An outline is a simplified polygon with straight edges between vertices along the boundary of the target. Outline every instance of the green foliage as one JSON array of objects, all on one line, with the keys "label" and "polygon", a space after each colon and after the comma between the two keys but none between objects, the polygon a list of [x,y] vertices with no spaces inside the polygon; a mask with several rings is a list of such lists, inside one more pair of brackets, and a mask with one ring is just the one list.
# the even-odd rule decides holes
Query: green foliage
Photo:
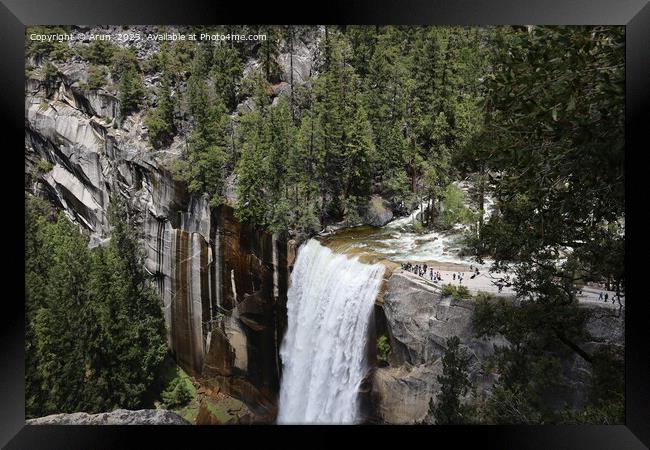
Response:
[{"label": "green foliage", "polygon": [[277,58],[279,54],[279,49],[281,34],[282,32],[279,26],[260,26],[258,33],[266,35],[266,40],[261,41],[257,56],[261,63],[262,71],[266,80],[270,82],[275,82],[279,81],[281,70],[278,63]]},{"label": "green foliage", "polygon": [[440,207],[442,211],[436,219],[436,225],[443,229],[449,229],[458,224],[466,224],[471,223],[473,219],[473,215],[471,211],[466,205],[463,191],[454,184],[449,184],[442,195],[441,205]]},{"label": "green foliage", "polygon": [[30,40],[30,34],[45,35],[62,35],[67,33],[67,27],[53,26],[36,26],[26,28],[26,56],[31,57],[40,58],[47,57],[53,60],[64,61],[69,58],[71,51],[67,41],[57,40]]},{"label": "green foliage", "polygon": [[120,201],[114,198],[110,208],[110,222],[113,228],[111,240],[107,248],[88,249],[88,238],[62,214],[58,215],[41,200],[26,195],[26,210],[26,414],[29,418],[53,413],[82,411],[95,412],[111,410],[118,407],[133,409],[141,407],[146,393],[166,353],[164,322],[160,299],[155,293],[143,265],[143,256],[133,225]]},{"label": "green foliage", "polygon": [[[154,73],[162,71],[166,71],[172,79],[172,82],[177,84],[186,79],[187,72],[190,72],[196,47],[196,42],[185,40],[183,41],[165,41],[161,42],[160,51],[151,55],[149,59],[142,62],[142,70],[146,73]],[[158,32],[165,32],[164,28]]]},{"label": "green foliage", "polygon": [[239,86],[243,70],[243,64],[237,50],[233,47],[222,42],[215,46],[213,53],[213,63],[210,74],[215,86],[215,90],[218,96],[229,110],[235,108],[237,103]]},{"label": "green foliage", "polygon": [[[533,27],[530,31],[523,29],[502,30],[494,36],[494,72],[488,80],[488,122],[481,140],[492,143],[493,150],[481,156],[481,162],[493,173],[499,173],[499,177],[491,176],[500,213],[481,229],[482,239],[476,250],[480,254],[493,256],[499,264],[519,260],[517,289],[520,294],[533,296],[545,302],[571,302],[574,298],[571,287],[576,279],[601,282],[609,278],[624,291],[624,280],[622,243],[624,208],[624,129],[623,125],[624,33],[622,27]],[[553,264],[567,246],[574,249],[564,264]],[[601,258],[606,255],[609,263],[601,265]]]},{"label": "green foliage", "polygon": [[447,284],[443,286],[442,291],[443,296],[452,296],[455,300],[459,300],[465,298],[470,298],[471,294],[466,286],[460,285]]},{"label": "green foliage", "polygon": [[118,96],[120,117],[123,119],[131,113],[136,111],[141,107],[145,94],[145,90],[140,75],[135,66],[130,66],[122,72],[119,85],[119,92]]},{"label": "green foliage", "polygon": [[380,362],[387,363],[388,361],[388,357],[390,353],[391,349],[389,341],[386,335],[381,335],[377,340],[377,357]]},{"label": "green foliage", "polygon": [[176,131],[174,116],[174,111],[177,105],[176,98],[171,96],[170,85],[170,77],[166,72],[163,76],[162,84],[158,96],[158,105],[146,116],[145,123],[148,129],[149,139],[152,146],[157,149],[170,144]]},{"label": "green foliage", "polygon": [[181,375],[177,370],[177,376],[172,379],[166,388],[161,394],[162,402],[162,407],[166,409],[173,409],[185,406],[192,400],[193,396],[192,392],[194,389],[189,378],[181,376]]},{"label": "green foliage", "polygon": [[468,298],[471,296],[467,287],[462,285],[460,285],[456,287],[456,291],[453,295],[454,299]]},{"label": "green foliage", "polygon": [[442,294],[445,296],[449,296],[454,294],[456,290],[454,285],[451,284],[447,284],[443,286],[442,290]]},{"label": "green foliage", "polygon": [[299,213],[296,195],[300,186],[293,185],[297,180],[298,174],[293,172],[292,160],[296,155],[295,143],[296,139],[296,130],[291,120],[291,115],[288,103],[283,100],[274,108],[269,107],[267,83],[263,75],[260,71],[255,77],[255,85],[252,87],[255,93],[254,100],[257,106],[257,110],[240,122],[244,139],[241,145],[241,156],[236,169],[238,176],[238,201],[235,212],[244,220],[262,227],[269,227],[274,231],[286,231],[290,225],[294,226],[300,214],[308,216],[302,220],[302,228],[311,228],[313,209]]},{"label": "green foliage", "polygon": [[110,62],[110,69],[113,80],[121,80],[126,72],[132,71],[136,72],[140,72],[138,61],[135,52],[129,48],[118,48],[113,53]]},{"label": "green foliage", "polygon": [[471,382],[468,375],[470,357],[465,349],[460,347],[460,340],[456,335],[447,339],[445,352],[442,359],[443,369],[442,375],[437,376],[437,380],[440,384],[440,392],[437,398],[437,405],[433,405],[432,399],[429,404],[429,410],[435,418],[437,424],[458,424],[469,423],[473,415],[472,408],[467,405],[461,405],[461,397],[467,394],[471,386]]},{"label": "green foliage", "polygon": [[[497,301],[488,298],[478,300],[473,319],[473,324],[478,336],[502,335],[510,342],[509,346],[496,346],[493,364],[500,375],[497,385],[487,403],[485,420],[491,423],[571,423],[606,417],[606,423],[620,423],[622,416],[623,377],[622,356],[606,352],[589,355],[580,348],[586,337],[584,326],[585,312],[574,305],[556,305],[552,308],[543,303],[531,302],[516,305],[502,299]],[[557,409],[551,405],[551,397],[566,395],[565,375],[562,370],[560,360],[570,356],[574,351],[591,364],[593,374],[590,398],[586,409],[577,411]]]},{"label": "green foliage", "polygon": [[297,238],[301,241],[305,240],[314,235],[320,230],[320,221],[314,205],[310,203],[307,207],[297,211],[297,219],[295,225]]},{"label": "green foliage", "polygon": [[188,103],[195,123],[195,127],[187,142],[187,148],[186,159],[179,164],[176,171],[176,176],[187,182],[191,192],[200,193],[207,193],[213,206],[217,206],[224,201],[226,170],[229,159],[227,151],[228,147],[228,135],[230,124],[225,107],[221,100],[217,97],[204,78],[209,70],[209,59],[211,54],[202,46],[195,56],[192,67],[192,74],[188,81]]},{"label": "green foliage", "polygon": [[[415,199],[430,197],[432,206],[423,220],[426,227],[433,226],[433,211],[453,171],[449,164],[451,158],[475,133],[482,111],[466,97],[477,92],[479,51],[472,48],[481,38],[478,33],[459,28],[434,31],[418,27],[348,27],[344,30],[329,26],[319,44],[317,66],[318,76],[275,99],[270,85],[280,81],[281,71],[278,62],[279,51],[289,51],[290,62],[296,45],[310,30],[306,27],[246,27],[225,26],[209,28],[211,32],[259,32],[267,35],[267,40],[255,44],[218,43],[214,45],[164,44],[160,55],[147,63],[147,70],[160,70],[178,63],[175,53],[184,61],[170,73],[191,74],[187,84],[186,99],[195,124],[186,159],[177,164],[177,177],[187,181],[193,192],[207,192],[217,204],[223,200],[223,180],[233,169],[237,176],[237,214],[243,221],[275,231],[288,231],[297,236],[309,236],[330,222],[344,220],[350,225],[361,222],[371,194],[378,194],[390,200],[394,208],[405,211]],[[239,113],[230,120],[214,118],[208,127],[201,118],[208,105],[219,104],[215,109],[230,111],[245,98],[253,111]],[[148,122],[152,144],[158,148],[169,134],[165,122],[153,111]],[[260,62],[259,70],[242,80],[243,62],[252,57]],[[199,139],[209,127],[218,138],[211,144]],[[457,58],[459,63],[449,64],[449,58]],[[444,100],[438,98],[444,90]]]},{"label": "green foliage", "polygon": [[110,41],[102,40],[95,40],[90,42],[89,45],[77,47],[77,54],[91,63],[95,65],[107,65],[111,63],[114,54],[116,50],[117,46]]},{"label": "green foliage", "polygon": [[43,76],[43,82],[46,89],[46,95],[47,97],[51,96],[56,88],[57,83],[59,76],[59,72],[57,68],[48,60],[44,65],[42,70]]},{"label": "green foliage", "polygon": [[41,158],[37,161],[36,165],[36,169],[38,173],[43,174],[50,172],[52,170],[53,166],[47,159]]},{"label": "green foliage", "polygon": [[107,70],[105,66],[91,65],[88,69],[88,80],[85,87],[92,90],[102,89],[106,84],[107,80]]}]

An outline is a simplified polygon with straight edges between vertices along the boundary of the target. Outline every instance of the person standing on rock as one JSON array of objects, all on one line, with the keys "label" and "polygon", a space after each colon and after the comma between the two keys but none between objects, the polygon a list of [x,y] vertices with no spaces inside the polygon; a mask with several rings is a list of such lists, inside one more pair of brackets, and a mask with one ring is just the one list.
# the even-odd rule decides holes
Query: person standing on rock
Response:
[{"label": "person standing on rock", "polygon": [[599,295],[599,301],[602,301],[603,299],[603,292],[600,292]]}]

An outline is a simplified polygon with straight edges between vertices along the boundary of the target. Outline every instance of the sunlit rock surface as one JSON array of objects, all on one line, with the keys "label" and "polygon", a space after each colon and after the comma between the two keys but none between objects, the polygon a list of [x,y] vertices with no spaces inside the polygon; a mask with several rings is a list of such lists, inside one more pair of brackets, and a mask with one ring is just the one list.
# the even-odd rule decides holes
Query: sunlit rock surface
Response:
[{"label": "sunlit rock surface", "polygon": [[26,421],[27,425],[189,425],[191,424],[179,415],[171,411],[158,409],[131,410],[119,409],[111,412],[94,414],[90,414],[82,412],[65,414],[55,414]]}]

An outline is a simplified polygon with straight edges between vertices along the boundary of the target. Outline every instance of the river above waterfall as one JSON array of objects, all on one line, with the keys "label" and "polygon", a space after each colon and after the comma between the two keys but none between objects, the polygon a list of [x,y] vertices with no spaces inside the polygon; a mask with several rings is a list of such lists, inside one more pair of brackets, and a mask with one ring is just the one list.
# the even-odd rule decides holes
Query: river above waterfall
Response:
[{"label": "river above waterfall", "polygon": [[470,256],[464,256],[462,252],[465,228],[459,225],[448,231],[434,231],[415,232],[415,225],[422,208],[418,208],[408,216],[396,219],[382,227],[362,226],[341,229],[319,237],[324,244],[338,252],[358,256],[364,261],[370,262],[387,261],[397,264],[409,262],[419,264],[424,263],[441,269],[458,270],[468,269],[470,265],[487,269],[492,261],[487,261],[483,264],[477,264]]}]

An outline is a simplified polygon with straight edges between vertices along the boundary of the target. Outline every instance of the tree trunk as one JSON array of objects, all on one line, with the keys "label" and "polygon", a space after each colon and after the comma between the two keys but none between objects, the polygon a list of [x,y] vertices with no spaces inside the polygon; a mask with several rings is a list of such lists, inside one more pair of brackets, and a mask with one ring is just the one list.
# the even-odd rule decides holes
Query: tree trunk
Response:
[{"label": "tree trunk", "polygon": [[482,164],[479,174],[479,235],[484,223],[484,215],[485,193],[485,182],[484,167]]},{"label": "tree trunk", "polygon": [[291,89],[290,94],[290,102],[292,118],[295,124],[296,117],[295,119],[294,102],[294,88],[293,73],[294,75],[293,68],[293,29],[290,25],[289,29],[290,49],[290,85]]}]

